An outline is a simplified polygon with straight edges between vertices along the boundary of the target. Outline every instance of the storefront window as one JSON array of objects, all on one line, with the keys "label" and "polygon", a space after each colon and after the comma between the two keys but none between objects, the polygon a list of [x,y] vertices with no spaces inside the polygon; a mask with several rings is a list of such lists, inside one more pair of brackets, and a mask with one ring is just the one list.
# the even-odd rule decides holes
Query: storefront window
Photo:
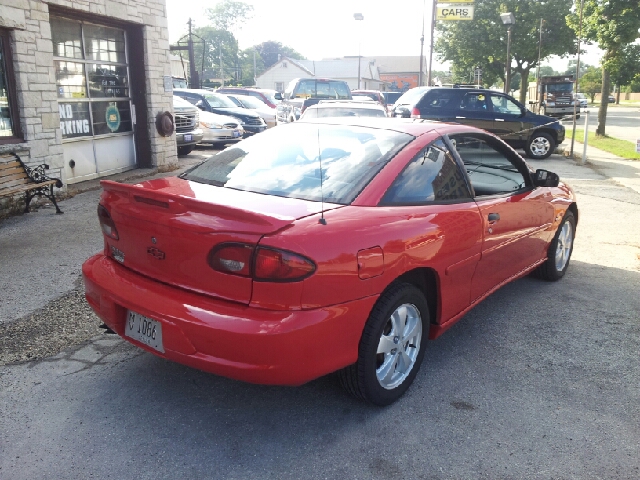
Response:
[{"label": "storefront window", "polygon": [[4,29],[0,29],[0,143],[5,143],[15,141],[22,141],[19,122],[17,103],[15,93],[15,80],[13,75],[9,31]]},{"label": "storefront window", "polygon": [[[128,73],[125,49],[125,31],[120,29],[84,23],[66,19],[52,17],[51,23],[54,46],[54,58],[62,135],[63,139],[71,139],[124,133],[133,131]],[[66,60],[71,57],[73,61]]]}]

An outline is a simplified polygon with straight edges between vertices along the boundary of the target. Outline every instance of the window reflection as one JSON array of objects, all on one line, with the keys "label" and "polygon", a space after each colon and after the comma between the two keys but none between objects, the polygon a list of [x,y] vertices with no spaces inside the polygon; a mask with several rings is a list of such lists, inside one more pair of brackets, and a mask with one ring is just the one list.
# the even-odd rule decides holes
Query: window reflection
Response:
[{"label": "window reflection", "polygon": [[89,85],[91,97],[129,97],[127,70],[127,66],[101,65],[92,64],[88,65],[89,71]]},{"label": "window reflection", "polygon": [[121,63],[126,63],[124,32],[118,29],[108,27],[85,24],[84,28],[85,42],[87,50],[87,59],[110,62]]},{"label": "window reflection", "polygon": [[3,52],[4,45],[3,44],[3,40],[0,36],[0,136],[12,136],[13,132],[11,120],[9,101],[9,95],[7,81],[7,75],[5,63],[5,58]]},{"label": "window reflection", "polygon": [[81,25],[82,24],[61,18],[51,17],[50,21],[51,25],[52,36],[54,51],[54,56],[83,59],[82,44]]},{"label": "window reflection", "polygon": [[86,98],[86,90],[84,72],[84,64],[64,61],[55,61],[56,71],[56,82],[58,98]]}]

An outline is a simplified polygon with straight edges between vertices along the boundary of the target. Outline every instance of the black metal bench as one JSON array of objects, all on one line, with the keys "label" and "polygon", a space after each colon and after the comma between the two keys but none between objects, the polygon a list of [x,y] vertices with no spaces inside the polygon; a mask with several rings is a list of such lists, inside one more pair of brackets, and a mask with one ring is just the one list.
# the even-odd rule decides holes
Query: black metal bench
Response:
[{"label": "black metal bench", "polygon": [[60,179],[52,178],[46,176],[45,172],[48,167],[45,163],[34,167],[27,167],[16,153],[9,153],[0,155],[0,197],[9,197],[24,192],[26,197],[26,204],[24,212],[28,213],[31,200],[35,197],[46,197],[52,202],[56,209],[56,213],[61,214],[63,213],[58,206],[53,191],[54,186],[60,188],[64,185]]}]

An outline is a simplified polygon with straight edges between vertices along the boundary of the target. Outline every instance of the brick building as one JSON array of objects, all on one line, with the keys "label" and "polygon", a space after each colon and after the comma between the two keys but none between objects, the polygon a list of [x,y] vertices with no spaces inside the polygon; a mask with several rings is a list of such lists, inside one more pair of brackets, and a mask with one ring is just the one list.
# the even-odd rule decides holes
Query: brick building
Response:
[{"label": "brick building", "polygon": [[46,0],[0,0],[0,152],[16,151],[28,165],[48,163],[50,175],[63,179],[64,185],[102,177],[133,168],[155,166],[166,169],[177,162],[175,136],[160,136],[155,126],[156,114],[172,110],[171,73],[165,0]]}]

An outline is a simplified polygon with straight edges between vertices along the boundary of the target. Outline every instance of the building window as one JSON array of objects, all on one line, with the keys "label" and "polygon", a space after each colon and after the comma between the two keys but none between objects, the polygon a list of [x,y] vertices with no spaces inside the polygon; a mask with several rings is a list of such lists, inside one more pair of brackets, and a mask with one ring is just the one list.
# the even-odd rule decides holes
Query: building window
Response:
[{"label": "building window", "polygon": [[124,30],[116,28],[91,24],[52,16],[51,22],[60,124],[63,140],[78,139],[132,132],[133,128],[129,82],[128,65],[126,54]]},{"label": "building window", "polygon": [[22,142],[23,140],[19,120],[13,66],[11,52],[10,31],[5,29],[0,28],[0,144],[9,143]]},{"label": "building window", "polygon": [[283,91],[284,93],[284,82],[275,82],[275,90],[282,93]]}]

